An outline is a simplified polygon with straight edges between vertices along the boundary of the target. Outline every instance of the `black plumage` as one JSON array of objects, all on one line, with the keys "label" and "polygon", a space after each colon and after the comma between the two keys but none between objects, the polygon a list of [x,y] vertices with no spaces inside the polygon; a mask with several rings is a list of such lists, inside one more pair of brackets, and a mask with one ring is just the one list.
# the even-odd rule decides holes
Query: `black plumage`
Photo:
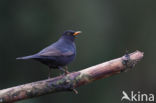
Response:
[{"label": "black plumage", "polygon": [[[58,69],[63,70],[66,74],[68,73],[67,68],[68,67],[64,68],[62,68],[68,65],[69,63],[73,61],[76,55],[76,50],[75,41],[74,43],[75,37],[81,32],[79,31],[68,30],[63,33],[63,34],[59,39],[59,40],[49,46],[37,53],[33,55],[23,57],[19,57],[16,59],[25,59],[23,60],[29,59],[33,59],[38,61],[48,66],[49,68],[49,70],[57,68]],[[49,73],[49,78],[50,76],[50,71]]]}]

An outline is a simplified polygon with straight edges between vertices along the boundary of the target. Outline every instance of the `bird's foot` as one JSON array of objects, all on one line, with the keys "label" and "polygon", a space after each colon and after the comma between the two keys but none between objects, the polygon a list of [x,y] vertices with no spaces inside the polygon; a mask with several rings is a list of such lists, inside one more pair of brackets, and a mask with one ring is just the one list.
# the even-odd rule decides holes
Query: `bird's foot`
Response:
[{"label": "bird's foot", "polygon": [[69,74],[70,72],[69,73],[68,68],[69,67],[65,66],[65,75]]},{"label": "bird's foot", "polygon": [[49,79],[52,77],[48,76],[48,80]]},{"label": "bird's foot", "polygon": [[69,74],[71,72],[64,72],[63,75],[65,76]]},{"label": "bird's foot", "polygon": [[64,74],[66,75],[70,73],[69,71],[65,70]]},{"label": "bird's foot", "polygon": [[68,68],[66,66],[65,68],[59,67],[60,70],[64,72],[63,75],[65,75],[65,76],[70,73],[68,70]]}]

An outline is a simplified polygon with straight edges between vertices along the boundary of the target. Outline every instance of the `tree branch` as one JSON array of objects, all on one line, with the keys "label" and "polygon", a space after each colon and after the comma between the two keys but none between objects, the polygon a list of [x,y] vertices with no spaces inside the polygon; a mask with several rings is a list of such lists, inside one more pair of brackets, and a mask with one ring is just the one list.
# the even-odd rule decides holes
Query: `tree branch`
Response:
[{"label": "tree branch", "polygon": [[108,77],[114,74],[116,74],[126,70],[127,72],[128,68],[133,68],[137,62],[143,58],[143,53],[139,51],[137,51],[130,54],[126,54],[122,57],[96,65],[82,70],[81,71],[73,72],[65,76],[65,75],[60,76],[45,80],[34,82],[18,86],[13,87],[6,89],[0,90],[0,103],[12,102],[21,100],[25,99],[39,96],[44,95],[49,93],[53,93],[63,91],[72,91],[72,89],[76,88],[82,85],[87,84],[96,80]]}]

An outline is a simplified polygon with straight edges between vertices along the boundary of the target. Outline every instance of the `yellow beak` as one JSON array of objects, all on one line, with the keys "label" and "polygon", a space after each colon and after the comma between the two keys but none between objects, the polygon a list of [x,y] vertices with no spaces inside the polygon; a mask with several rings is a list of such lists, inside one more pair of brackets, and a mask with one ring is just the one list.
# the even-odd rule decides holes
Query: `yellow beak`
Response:
[{"label": "yellow beak", "polygon": [[76,31],[73,35],[75,36],[81,33],[81,31]]}]

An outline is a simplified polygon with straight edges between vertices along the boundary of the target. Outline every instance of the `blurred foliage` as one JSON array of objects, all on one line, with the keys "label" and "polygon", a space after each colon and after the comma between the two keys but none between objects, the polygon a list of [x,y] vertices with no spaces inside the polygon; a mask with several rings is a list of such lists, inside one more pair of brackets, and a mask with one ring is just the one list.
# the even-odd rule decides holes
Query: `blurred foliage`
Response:
[{"label": "blurred foliage", "polygon": [[[15,58],[21,56],[29,55],[37,52],[48,45],[56,41],[64,31],[70,29],[83,31],[76,41],[77,47],[77,59],[69,66],[71,71],[76,71],[123,55],[125,52],[126,48],[132,52],[138,49],[146,53],[143,60],[131,71],[102,80],[97,81],[88,85],[78,88],[79,94],[77,95],[67,92],[61,93],[51,94],[28,100],[21,101],[18,103],[43,103],[47,102],[62,103],[78,103],[82,102],[91,103],[120,103],[121,95],[122,90],[129,91],[139,91],[147,93],[156,93],[156,84],[155,79],[156,65],[155,61],[156,53],[156,9],[156,0],[76,0],[78,1],[70,0],[0,0],[0,42],[1,46],[0,53],[0,89],[6,88],[17,85],[39,80],[46,79],[48,71],[47,67],[35,61],[16,61]],[[55,70],[53,72],[53,76],[59,75],[61,71]]]}]

